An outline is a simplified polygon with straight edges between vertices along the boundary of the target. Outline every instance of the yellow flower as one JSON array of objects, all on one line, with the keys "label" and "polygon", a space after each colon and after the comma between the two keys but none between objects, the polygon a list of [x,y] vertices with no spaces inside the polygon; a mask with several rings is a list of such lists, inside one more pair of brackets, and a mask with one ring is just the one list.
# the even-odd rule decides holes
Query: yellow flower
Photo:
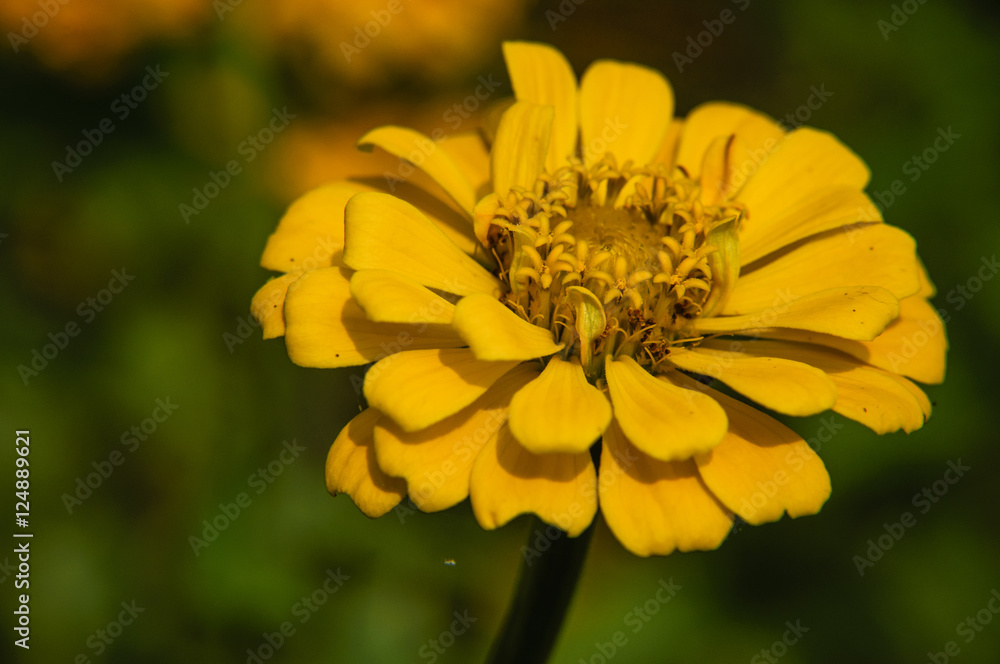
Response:
[{"label": "yellow flower", "polygon": [[473,134],[437,142],[399,126],[374,129],[359,141],[413,162],[446,194],[443,201],[412,185],[339,182],[315,190],[293,203],[266,247],[261,264],[286,273],[263,286],[252,306],[268,338],[284,334],[290,358],[305,367],[341,367],[371,363],[362,387],[369,406],[338,435],[327,460],[327,488],[348,494],[370,517],[386,513],[406,495],[423,511],[443,510],[469,497],[478,522],[491,530],[528,511],[576,536],[587,528],[599,508],[617,539],[638,556],[718,547],[737,516],[753,525],[817,512],[830,494],[830,480],[820,458],[799,435],[750,404],[705,385],[712,378],[757,405],[787,415],[806,416],[830,409],[882,433],[919,428],[931,411],[927,396],[905,376],[927,383],[942,381],[946,343],[941,321],[926,299],[934,293],[907,234],[886,224],[863,192],[870,173],[858,157],[829,134],[806,127],[787,132],[771,118],[739,105],[710,102],[675,120],[671,87],[657,71],[611,60],[595,62],[578,83],[562,54],[545,45],[515,42],[503,47],[517,101],[501,115],[489,145]]}]

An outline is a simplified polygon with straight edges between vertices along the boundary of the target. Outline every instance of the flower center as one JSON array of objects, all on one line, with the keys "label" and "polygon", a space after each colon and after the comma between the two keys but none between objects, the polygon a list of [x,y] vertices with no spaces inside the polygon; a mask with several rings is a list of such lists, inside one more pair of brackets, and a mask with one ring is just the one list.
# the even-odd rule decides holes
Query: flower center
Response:
[{"label": "flower center", "polygon": [[604,354],[627,354],[652,369],[666,354],[671,345],[692,341],[691,320],[717,312],[734,284],[738,268],[738,226],[744,211],[738,204],[702,205],[700,184],[679,167],[670,172],[663,164],[618,167],[610,154],[589,167],[575,158],[554,173],[542,173],[530,191],[516,187],[493,208],[487,240],[500,265],[499,275],[509,289],[501,298],[510,308],[531,323],[550,329],[558,340],[566,344],[567,355],[578,353],[590,377],[601,374]]}]

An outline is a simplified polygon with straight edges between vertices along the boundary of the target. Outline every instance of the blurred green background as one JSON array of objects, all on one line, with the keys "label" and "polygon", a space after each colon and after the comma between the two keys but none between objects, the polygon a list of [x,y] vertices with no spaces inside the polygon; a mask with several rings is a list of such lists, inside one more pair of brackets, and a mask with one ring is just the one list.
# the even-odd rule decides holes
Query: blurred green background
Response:
[{"label": "blurred green background", "polygon": [[[814,85],[833,94],[799,120],[834,133],[866,160],[874,173],[869,192],[888,202],[886,220],[911,232],[938,290],[951,344],[946,384],[926,388],[936,410],[923,430],[880,437],[836,415],[788,421],[806,439],[836,430],[820,451],[833,479],[834,494],[818,516],[736,531],[718,551],[639,560],[625,551],[601,522],[553,662],[963,662],[995,662],[1000,649],[1000,618],[988,609],[993,591],[1000,598],[996,369],[1000,344],[1000,278],[980,266],[1000,249],[994,197],[998,190],[1000,19],[993,4],[964,2],[614,2],[599,0],[548,2],[384,2],[192,0],[8,1],[0,11],[5,43],[0,50],[0,307],[3,311],[0,391],[2,514],[13,514],[14,430],[31,430],[31,651],[12,646],[17,559],[9,533],[0,549],[0,604],[4,617],[0,659],[39,662],[253,662],[452,662],[481,662],[510,598],[528,523],[524,516],[496,532],[482,532],[466,503],[441,514],[394,512],[374,522],[323,488],[323,464],[330,442],[360,405],[347,371],[307,370],[291,364],[280,341],[263,342],[247,313],[251,296],[269,275],[257,263],[266,238],[293,197],[360,164],[350,147],[364,129],[392,122],[431,131],[489,75],[506,83],[500,40],[528,37],[562,48],[579,74],[594,58],[613,57],[656,66],[672,80],[680,115],[706,100],[733,99],[782,119],[807,102]],[[862,576],[855,561],[906,511],[917,520]],[[196,216],[182,212],[195,198],[234,159],[241,167]],[[19,370],[72,323],[76,332],[35,376]],[[736,18],[680,68],[677,57],[713,25],[726,9]],[[910,162],[949,129],[959,137],[923,171]],[[345,51],[374,13],[392,17],[362,49]],[[259,148],[245,142],[268,126],[275,109],[295,116]],[[80,141],[94,143],[70,172],[56,167]],[[661,579],[683,586],[668,605],[654,601]],[[445,638],[456,612],[476,619],[463,635]],[[941,482],[950,463],[971,468],[954,486]],[[227,526],[202,547],[206,519]],[[69,499],[88,478],[98,486],[77,503]],[[935,502],[913,504],[914,495],[937,486]],[[305,448],[281,459],[284,440]],[[108,290],[116,271],[135,278]],[[132,620],[121,603],[143,609]]]}]

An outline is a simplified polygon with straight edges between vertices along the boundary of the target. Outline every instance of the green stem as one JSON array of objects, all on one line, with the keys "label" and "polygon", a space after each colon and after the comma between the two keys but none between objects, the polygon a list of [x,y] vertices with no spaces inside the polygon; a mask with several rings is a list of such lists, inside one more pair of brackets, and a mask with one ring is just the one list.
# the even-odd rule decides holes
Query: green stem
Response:
[{"label": "green stem", "polygon": [[[571,538],[559,529],[558,536],[550,539],[549,534],[558,530],[533,515],[517,588],[503,625],[486,660],[488,664],[545,664],[555,644],[580,575],[594,528],[593,524],[577,537]],[[544,552],[535,542],[549,543],[549,547]]]}]

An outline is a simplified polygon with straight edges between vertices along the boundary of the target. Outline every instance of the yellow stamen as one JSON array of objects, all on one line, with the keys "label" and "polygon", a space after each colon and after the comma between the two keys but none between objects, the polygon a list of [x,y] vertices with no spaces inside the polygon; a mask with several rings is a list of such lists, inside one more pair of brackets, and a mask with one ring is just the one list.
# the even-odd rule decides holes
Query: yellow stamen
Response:
[{"label": "yellow stamen", "polygon": [[[526,320],[549,329],[566,344],[565,356],[579,355],[588,376],[601,376],[604,355],[628,353],[650,369],[663,359],[671,346],[690,343],[691,320],[701,315],[711,294],[716,302],[729,291],[713,281],[713,268],[726,265],[727,256],[707,241],[711,230],[742,219],[742,209],[735,205],[702,205],[699,184],[678,168],[669,173],[663,165],[636,167],[628,163],[619,167],[610,155],[588,167],[575,157],[554,173],[543,173],[530,190],[515,187],[502,201],[491,200],[478,214],[494,214],[487,235],[499,266],[496,273],[510,285],[503,301]],[[592,307],[602,306],[606,325],[600,335],[591,329],[582,337],[577,319],[581,311],[581,292],[592,293]]]}]

